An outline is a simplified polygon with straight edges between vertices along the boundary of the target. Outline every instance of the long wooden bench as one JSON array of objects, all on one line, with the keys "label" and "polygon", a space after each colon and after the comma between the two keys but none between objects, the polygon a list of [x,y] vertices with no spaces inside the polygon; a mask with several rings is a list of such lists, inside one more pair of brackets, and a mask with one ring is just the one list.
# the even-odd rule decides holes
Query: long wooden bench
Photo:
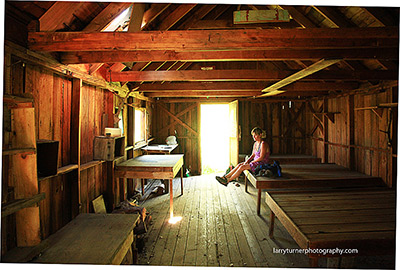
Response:
[{"label": "long wooden bench", "polygon": [[246,170],[244,171],[245,177],[245,191],[248,192],[248,185],[249,181],[258,191],[257,204],[257,214],[260,215],[261,195],[262,190],[266,189],[268,190],[277,189],[322,188],[355,187],[370,187],[385,186],[381,178],[366,175],[358,172],[352,171],[347,168],[334,164],[319,164],[281,164],[283,177],[277,178],[258,176],[254,176],[250,171]]},{"label": "long wooden bench", "polygon": [[[271,154],[269,158],[269,160],[273,161],[272,160],[280,162],[280,164],[308,164],[321,163],[321,158],[315,157],[310,155],[296,154]],[[243,154],[239,154],[239,161],[244,161],[247,155]]]},{"label": "long wooden bench", "polygon": [[356,256],[363,255],[385,255],[389,254],[394,256],[395,242],[396,212],[396,198],[395,191],[385,188],[365,189],[358,188],[354,189],[337,189],[326,191],[306,190],[294,192],[266,192],[266,202],[271,211],[270,238],[273,234],[275,215],[296,242],[307,254],[313,267],[318,266],[318,258],[323,256],[330,257]]}]

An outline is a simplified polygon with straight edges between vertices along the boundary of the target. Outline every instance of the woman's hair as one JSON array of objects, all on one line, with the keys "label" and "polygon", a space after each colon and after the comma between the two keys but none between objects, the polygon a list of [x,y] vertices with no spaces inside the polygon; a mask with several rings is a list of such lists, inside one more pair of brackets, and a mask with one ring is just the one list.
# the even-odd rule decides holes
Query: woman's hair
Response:
[{"label": "woman's hair", "polygon": [[265,130],[264,130],[259,127],[256,127],[252,129],[251,134],[254,134],[261,135],[261,139],[265,140],[266,138],[266,134]]}]

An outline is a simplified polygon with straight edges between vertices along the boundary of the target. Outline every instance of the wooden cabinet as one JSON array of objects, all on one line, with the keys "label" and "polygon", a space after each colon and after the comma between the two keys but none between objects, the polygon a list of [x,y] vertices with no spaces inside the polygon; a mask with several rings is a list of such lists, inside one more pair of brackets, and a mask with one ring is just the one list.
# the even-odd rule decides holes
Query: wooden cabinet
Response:
[{"label": "wooden cabinet", "polygon": [[101,160],[112,161],[117,158],[125,155],[125,138],[124,136],[118,137],[96,136],[94,140],[94,159],[97,160]]}]

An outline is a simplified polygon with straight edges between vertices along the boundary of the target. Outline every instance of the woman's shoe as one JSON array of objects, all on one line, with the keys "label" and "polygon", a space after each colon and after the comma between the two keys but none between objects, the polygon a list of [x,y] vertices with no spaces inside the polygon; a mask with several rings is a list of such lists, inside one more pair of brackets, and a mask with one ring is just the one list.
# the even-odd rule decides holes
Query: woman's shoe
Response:
[{"label": "woman's shoe", "polygon": [[225,186],[229,185],[228,184],[228,180],[224,177],[216,176],[216,180],[221,184]]}]

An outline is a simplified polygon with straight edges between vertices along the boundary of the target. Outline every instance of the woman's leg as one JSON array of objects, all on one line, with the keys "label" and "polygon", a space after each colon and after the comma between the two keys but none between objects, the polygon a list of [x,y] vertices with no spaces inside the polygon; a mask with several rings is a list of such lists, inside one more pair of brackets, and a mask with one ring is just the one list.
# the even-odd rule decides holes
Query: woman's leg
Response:
[{"label": "woman's leg", "polygon": [[242,162],[240,163],[235,167],[227,174],[224,175],[224,177],[229,179],[239,168],[239,167],[245,163]]},{"label": "woman's leg", "polygon": [[239,166],[237,166],[237,170],[234,171],[232,175],[228,178],[228,182],[230,182],[230,181],[234,180],[239,177],[241,173],[245,170],[247,170],[251,169],[251,168],[249,164],[242,164]]}]

